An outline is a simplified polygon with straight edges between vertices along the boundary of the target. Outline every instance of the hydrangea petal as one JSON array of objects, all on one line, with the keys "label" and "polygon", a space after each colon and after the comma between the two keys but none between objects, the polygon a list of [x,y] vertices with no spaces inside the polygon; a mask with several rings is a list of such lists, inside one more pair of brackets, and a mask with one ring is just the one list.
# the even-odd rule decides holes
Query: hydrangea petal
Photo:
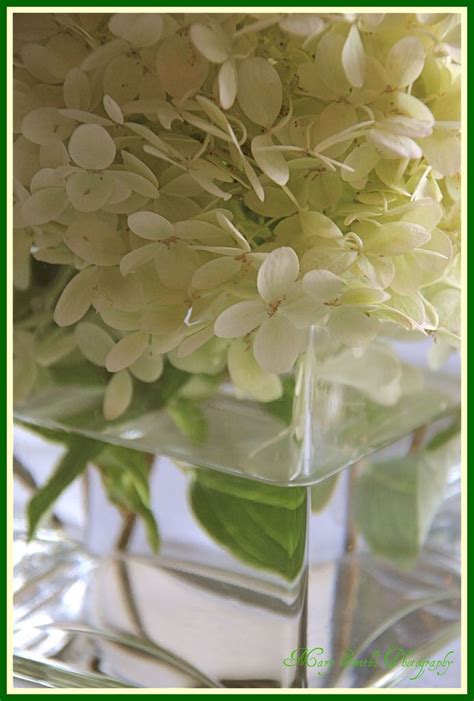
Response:
[{"label": "hydrangea petal", "polygon": [[345,307],[339,307],[334,310],[329,317],[328,326],[331,333],[343,344],[352,347],[358,347],[367,345],[374,340],[378,332],[379,324],[378,320],[371,317],[357,308]]},{"label": "hydrangea petal", "polygon": [[258,364],[267,372],[279,374],[289,372],[293,366],[299,354],[303,337],[303,332],[297,330],[292,323],[282,315],[276,314],[275,316],[264,321],[256,333],[253,345],[253,353]]},{"label": "hydrangea petal", "polygon": [[78,323],[74,330],[74,336],[79,349],[85,358],[90,362],[100,367],[105,367],[106,358],[114,344],[114,339],[102,328],[96,324],[85,321]]},{"label": "hydrangea petal", "polygon": [[233,106],[237,95],[238,83],[238,76],[235,62],[231,59],[227,59],[221,66],[218,73],[218,78],[219,100],[223,109],[228,110]]},{"label": "hydrangea petal", "polygon": [[95,170],[101,170],[107,168],[113,163],[116,152],[116,147],[114,141],[104,127],[94,124],[83,124],[76,128],[69,141],[69,152],[74,162],[83,168]]},{"label": "hydrangea petal", "polygon": [[351,27],[342,51],[342,63],[346,77],[351,85],[357,88],[361,88],[364,84],[365,66],[365,53],[363,44],[356,24],[353,24]]},{"label": "hydrangea petal", "polygon": [[21,212],[24,222],[28,225],[40,225],[56,219],[64,210],[68,204],[68,199],[65,190],[59,187],[49,187],[35,192],[24,201],[21,208]]},{"label": "hydrangea petal", "polygon": [[196,270],[192,278],[192,285],[195,289],[202,290],[212,289],[226,282],[239,272],[241,268],[241,264],[234,257],[226,256],[208,262]]},{"label": "hydrangea petal", "polygon": [[277,374],[270,373],[266,371],[256,362],[255,357],[248,343],[241,341],[236,341],[230,346],[227,358],[228,367],[231,379],[237,389],[249,395],[259,401],[265,402],[277,400],[283,394],[283,386],[281,380]]},{"label": "hydrangea petal", "polygon": [[151,344],[144,352],[129,368],[130,372],[138,379],[143,382],[152,383],[158,380],[162,373],[164,368],[164,364],[162,355],[158,353]]},{"label": "hydrangea petal", "polygon": [[215,322],[214,331],[216,336],[223,338],[237,338],[243,336],[252,331],[265,319],[267,313],[266,308],[261,302],[250,300],[248,301],[240,302],[229,307],[218,316]]},{"label": "hydrangea petal", "polygon": [[313,270],[305,274],[303,281],[303,287],[306,293],[313,299],[316,304],[322,304],[334,301],[341,293],[344,287],[343,281],[338,277],[332,273],[326,270]]},{"label": "hydrangea petal", "polygon": [[103,415],[106,420],[114,420],[120,417],[127,409],[130,404],[133,394],[133,384],[130,375],[127,371],[122,371],[114,375],[109,382],[105,392],[103,404]]},{"label": "hydrangea petal", "polygon": [[109,372],[120,372],[131,365],[141,356],[148,344],[148,334],[141,331],[137,331],[126,336],[119,340],[113,347],[108,354],[106,360],[106,367]]},{"label": "hydrangea petal", "polygon": [[289,292],[299,273],[299,260],[297,255],[293,249],[288,247],[281,247],[271,252],[262,264],[258,272],[257,283],[258,290],[261,296],[266,302],[270,304],[279,300]]},{"label": "hydrangea petal", "polygon": [[388,85],[392,87],[404,87],[413,83],[419,76],[423,69],[425,58],[425,51],[422,43],[417,37],[411,36],[401,38],[391,49],[388,54],[385,65]]},{"label": "hydrangea petal", "polygon": [[130,215],[128,218],[128,227],[137,235],[146,239],[157,241],[169,238],[174,235],[174,227],[169,221],[160,215],[150,211],[141,211]]},{"label": "hydrangea petal", "polygon": [[87,312],[92,302],[97,276],[97,269],[94,267],[89,267],[81,271],[66,285],[56,305],[54,312],[54,322],[60,326],[67,326],[75,323],[81,319]]},{"label": "hydrangea petal", "polygon": [[271,126],[279,115],[282,103],[282,86],[280,78],[276,70],[269,61],[261,57],[255,57],[246,59],[240,63],[238,71],[238,80],[239,84],[237,96],[240,107],[248,118],[256,124],[267,128]]}]

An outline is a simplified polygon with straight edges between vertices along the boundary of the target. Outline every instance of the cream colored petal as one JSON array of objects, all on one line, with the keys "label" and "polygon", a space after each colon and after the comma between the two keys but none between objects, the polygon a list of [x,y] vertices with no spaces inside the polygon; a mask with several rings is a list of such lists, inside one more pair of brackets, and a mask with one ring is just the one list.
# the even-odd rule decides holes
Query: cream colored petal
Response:
[{"label": "cream colored petal", "polygon": [[133,393],[133,383],[129,373],[125,370],[114,375],[107,386],[104,397],[103,406],[103,415],[106,420],[113,420],[119,418],[127,409],[131,401]]},{"label": "cream colored petal", "polygon": [[240,107],[247,117],[256,124],[267,128],[271,126],[279,115],[282,103],[282,84],[278,73],[269,61],[261,57],[254,57],[246,59],[240,63],[238,70],[238,79],[239,83],[237,97]]},{"label": "cream colored petal", "polygon": [[276,314],[275,316],[264,321],[256,333],[253,345],[253,350],[256,361],[267,372],[279,374],[289,372],[293,366],[300,352],[303,335],[303,331],[298,331],[290,321],[280,314]]},{"label": "cream colored petal", "polygon": [[342,307],[334,309],[329,318],[328,324],[328,328],[335,338],[345,345],[352,347],[364,346],[372,342],[378,333],[379,325],[378,320],[371,317],[355,307]]},{"label": "cream colored petal", "polygon": [[106,331],[96,324],[89,322],[81,322],[74,328],[74,336],[78,347],[84,357],[94,364],[100,367],[105,367],[106,359],[108,354],[114,345],[114,339]]},{"label": "cream colored petal", "polygon": [[231,379],[237,389],[249,395],[259,401],[266,402],[275,400],[282,396],[283,390],[281,379],[275,374],[265,371],[256,361],[251,348],[248,343],[241,341],[236,341],[230,346],[227,358],[228,367]]},{"label": "cream colored petal", "polygon": [[342,51],[342,63],[346,77],[351,85],[357,88],[361,88],[364,84],[365,70],[365,53],[363,44],[356,24],[353,24],[351,27]]},{"label": "cream colored petal", "polygon": [[214,288],[229,280],[241,270],[241,263],[231,256],[224,256],[210,261],[197,269],[192,278],[191,283],[194,288],[200,290],[205,290]]},{"label": "cream colored petal", "polygon": [[111,165],[115,159],[116,149],[114,141],[104,127],[96,124],[83,124],[76,128],[69,141],[69,152],[74,162],[83,168],[97,170],[105,169]]},{"label": "cream colored petal", "polygon": [[75,323],[81,319],[86,313],[91,305],[95,287],[97,280],[97,270],[94,265],[79,272],[65,287],[56,305],[54,313],[54,322],[60,326],[67,326]]},{"label": "cream colored petal", "polygon": [[124,276],[136,271],[142,266],[153,259],[158,249],[159,244],[153,243],[136,249],[125,255],[120,262],[120,271]]},{"label": "cream colored petal", "polygon": [[326,270],[313,270],[305,274],[303,281],[303,289],[313,300],[314,304],[319,305],[333,301],[341,294],[344,288],[344,282],[337,276]]},{"label": "cream colored petal", "polygon": [[106,360],[106,365],[108,372],[118,372],[132,365],[141,355],[144,351],[148,343],[148,334],[138,331],[123,337],[117,342],[108,354]]},{"label": "cream colored petal", "polygon": [[237,338],[245,335],[255,329],[265,318],[267,311],[265,306],[259,301],[249,301],[251,300],[238,303],[228,308],[217,317],[214,328],[215,335],[222,338]]},{"label": "cream colored petal", "polygon": [[223,109],[227,110],[231,108],[235,101],[237,93],[238,77],[235,62],[231,59],[224,61],[219,70],[218,77],[219,100]]},{"label": "cream colored petal", "polygon": [[271,252],[262,264],[258,273],[257,282],[258,290],[261,296],[268,304],[277,301],[290,291],[293,284],[297,279],[299,271],[299,260],[297,255],[293,249],[288,247],[281,247]]},{"label": "cream colored petal", "polygon": [[128,226],[138,236],[151,240],[161,240],[173,236],[174,232],[174,227],[168,220],[152,211],[141,211],[130,215],[128,218]]},{"label": "cream colored petal", "polygon": [[145,350],[143,354],[130,366],[129,370],[135,377],[143,382],[152,383],[158,380],[162,373],[164,368],[164,364],[162,355],[158,353],[151,343]]},{"label": "cream colored petal", "polygon": [[[257,164],[263,172],[266,175],[274,182],[281,186],[286,185],[289,178],[289,167],[281,151],[277,151],[270,135],[264,134],[253,138],[251,144],[251,150]],[[275,150],[267,150],[272,148]]]}]

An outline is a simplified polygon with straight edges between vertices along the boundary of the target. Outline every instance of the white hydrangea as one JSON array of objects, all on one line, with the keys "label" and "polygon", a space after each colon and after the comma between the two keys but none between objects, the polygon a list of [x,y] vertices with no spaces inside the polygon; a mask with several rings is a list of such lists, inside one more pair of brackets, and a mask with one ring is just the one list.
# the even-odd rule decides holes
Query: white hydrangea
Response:
[{"label": "white hydrangea", "polygon": [[155,382],[161,375],[165,359],[192,373],[210,363],[227,370],[238,391],[269,402],[282,394],[281,374],[291,371],[303,349],[310,328],[342,345],[360,349],[397,327],[435,337],[431,360],[437,366],[459,342],[460,270],[460,15],[456,13],[402,14],[234,13],[188,14],[149,13],[17,15],[14,34],[14,281],[18,291],[29,290],[32,258],[58,268],[57,302],[48,319],[62,328],[55,355],[51,332],[37,339],[32,329],[17,328],[18,393],[25,397],[35,382],[37,364],[52,362],[76,346],[88,361],[113,373],[104,398],[104,416],[111,419],[121,415],[132,400],[133,382]]}]

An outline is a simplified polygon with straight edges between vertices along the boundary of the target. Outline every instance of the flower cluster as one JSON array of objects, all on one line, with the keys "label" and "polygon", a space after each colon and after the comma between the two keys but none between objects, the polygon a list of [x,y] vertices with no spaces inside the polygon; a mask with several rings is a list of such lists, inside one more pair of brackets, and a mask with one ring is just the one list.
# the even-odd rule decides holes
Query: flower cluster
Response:
[{"label": "flower cluster", "polygon": [[161,375],[165,355],[175,365],[190,372],[227,367],[235,387],[265,402],[277,398],[282,392],[281,374],[290,371],[304,347],[308,329],[315,326],[335,343],[355,349],[395,333],[432,335],[436,341],[433,362],[440,362],[459,339],[460,95],[460,18],[458,14],[153,14],[22,14],[15,16],[14,99],[14,277],[17,290],[28,290],[32,259],[58,267],[63,281],[46,335],[39,339],[19,327],[17,355],[23,386],[30,387],[38,342],[50,349],[45,364],[77,347],[89,361],[113,373],[104,400],[105,417],[118,417],[129,405],[135,380],[154,383]]}]

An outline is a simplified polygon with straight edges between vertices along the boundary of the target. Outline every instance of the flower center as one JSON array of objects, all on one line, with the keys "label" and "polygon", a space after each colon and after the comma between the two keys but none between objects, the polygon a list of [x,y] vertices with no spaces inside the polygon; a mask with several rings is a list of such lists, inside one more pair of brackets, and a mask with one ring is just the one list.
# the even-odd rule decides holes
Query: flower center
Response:
[{"label": "flower center", "polygon": [[269,304],[269,311],[267,312],[268,318],[270,318],[274,317],[282,303],[284,299],[285,298],[282,298],[278,300]]}]

